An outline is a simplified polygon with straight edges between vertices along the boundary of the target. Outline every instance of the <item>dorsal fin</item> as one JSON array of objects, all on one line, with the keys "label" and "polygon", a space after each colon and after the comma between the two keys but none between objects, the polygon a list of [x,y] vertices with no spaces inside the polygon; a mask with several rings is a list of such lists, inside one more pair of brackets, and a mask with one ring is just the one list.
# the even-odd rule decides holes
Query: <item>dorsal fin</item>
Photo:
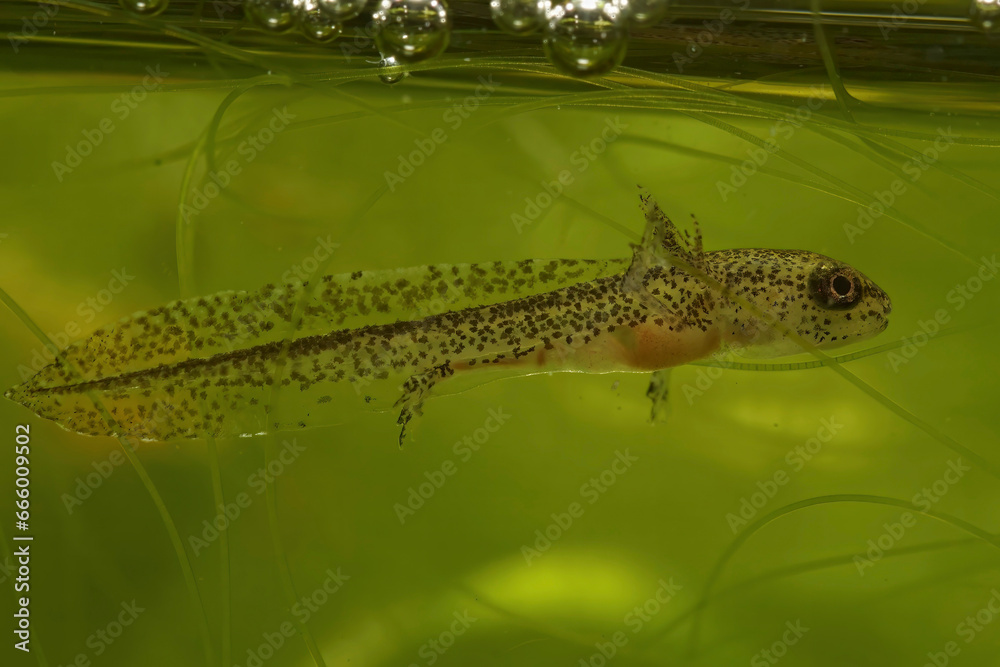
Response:
[{"label": "dorsal fin", "polygon": [[662,298],[658,299],[647,293],[643,285],[649,274],[654,271],[683,272],[697,279],[706,274],[711,274],[704,252],[701,231],[695,219],[693,236],[678,229],[661,209],[648,191],[640,186],[640,206],[646,222],[642,240],[639,244],[632,244],[633,256],[623,279],[623,289],[629,294],[651,308],[663,309],[665,305]]},{"label": "dorsal fin", "polygon": [[694,237],[688,232],[679,230],[663,211],[647,190],[639,186],[640,194],[640,206],[646,221],[641,247],[665,263],[684,268],[683,264],[702,269],[704,265],[704,253],[702,235],[697,220],[693,219]]},{"label": "dorsal fin", "polygon": [[639,278],[652,266],[671,267],[687,272],[708,270],[704,255],[702,236],[698,223],[694,219],[694,235],[679,230],[662,210],[647,190],[639,186],[640,194],[640,207],[643,212],[646,222],[641,244],[632,244],[633,255],[629,270],[629,274],[634,274],[632,280]]}]

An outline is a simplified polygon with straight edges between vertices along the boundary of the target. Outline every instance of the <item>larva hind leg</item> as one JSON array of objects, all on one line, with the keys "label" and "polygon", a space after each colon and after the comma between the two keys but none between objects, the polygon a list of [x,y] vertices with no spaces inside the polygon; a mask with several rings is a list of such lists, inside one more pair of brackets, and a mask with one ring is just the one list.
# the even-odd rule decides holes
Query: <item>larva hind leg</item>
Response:
[{"label": "larva hind leg", "polygon": [[397,422],[401,427],[399,438],[399,446],[402,447],[407,433],[407,426],[414,417],[422,415],[422,406],[434,385],[439,381],[453,374],[453,370],[448,362],[411,376],[401,386],[402,394],[393,407],[401,408]]}]

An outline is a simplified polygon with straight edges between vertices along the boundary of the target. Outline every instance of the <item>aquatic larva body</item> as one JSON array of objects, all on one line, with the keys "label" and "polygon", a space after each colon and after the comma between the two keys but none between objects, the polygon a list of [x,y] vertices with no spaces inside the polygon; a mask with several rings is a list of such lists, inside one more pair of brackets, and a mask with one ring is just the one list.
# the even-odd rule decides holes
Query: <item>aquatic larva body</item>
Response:
[{"label": "aquatic larva body", "polygon": [[[703,252],[699,234],[692,242],[682,236],[645,193],[646,235],[628,260],[541,260],[429,266],[385,272],[363,272],[325,277],[313,284],[268,285],[258,292],[230,292],[175,302],[127,317],[70,346],[60,358],[5,396],[75,432],[92,435],[124,435],[143,440],[242,436],[337,423],[361,409],[397,408],[403,431],[438,382],[454,376],[481,375],[486,369],[513,375],[552,370],[594,372],[655,371],[701,359],[728,345],[744,356],[776,356],[803,351],[802,342],[824,349],[868,338],[884,330],[891,307],[889,297],[867,277],[844,263],[808,251],[744,249]],[[446,304],[448,310],[425,315],[435,302]]]}]

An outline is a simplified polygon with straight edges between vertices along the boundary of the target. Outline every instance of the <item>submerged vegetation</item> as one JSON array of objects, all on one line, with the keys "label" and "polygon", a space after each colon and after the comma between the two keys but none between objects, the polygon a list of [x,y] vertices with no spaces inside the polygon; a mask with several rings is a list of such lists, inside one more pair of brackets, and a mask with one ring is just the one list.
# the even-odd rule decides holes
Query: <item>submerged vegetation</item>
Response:
[{"label": "submerged vegetation", "polygon": [[[446,396],[419,421],[411,447],[395,448],[395,414],[359,413],[334,426],[246,439],[197,439],[182,446],[75,437],[4,402],[6,423],[31,423],[38,541],[52,547],[36,556],[47,587],[34,593],[34,661],[42,666],[98,657],[90,638],[134,599],[145,610],[98,658],[106,664],[588,664],[729,664],[781,656],[786,665],[920,664],[943,652],[970,665],[992,664],[995,627],[960,625],[987,607],[996,579],[996,309],[998,101],[995,48],[985,28],[923,8],[919,15],[861,19],[810,6],[781,18],[751,3],[734,4],[732,22],[703,7],[678,9],[674,20],[632,29],[621,66],[583,79],[553,67],[538,35],[519,37],[493,31],[484,3],[454,3],[449,44],[433,58],[393,65],[382,59],[362,17],[327,44],[259,31],[231,3],[175,2],[150,17],[104,3],[75,0],[58,4],[4,3],[0,13],[11,50],[0,95],[5,121],[7,210],[0,243],[7,386],[15,385],[105,324],[176,299],[370,269],[535,258],[622,259],[642,235],[633,189],[643,182],[682,227],[697,214],[709,248],[805,248],[859,266],[893,297],[892,324],[881,337],[833,356],[815,348],[794,359],[755,363],[722,355],[674,371],[666,420],[649,426],[648,377],[546,376],[487,384]],[[422,317],[453,310],[457,296],[447,288],[413,314]],[[277,385],[268,400],[275,411],[296,395]]]}]

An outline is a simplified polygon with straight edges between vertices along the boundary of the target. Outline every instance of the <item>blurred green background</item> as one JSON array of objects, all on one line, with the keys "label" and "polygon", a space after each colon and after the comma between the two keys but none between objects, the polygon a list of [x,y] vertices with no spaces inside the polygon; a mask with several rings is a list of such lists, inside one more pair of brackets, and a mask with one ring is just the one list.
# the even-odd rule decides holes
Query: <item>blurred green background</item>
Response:
[{"label": "blurred green background", "polygon": [[[653,57],[598,81],[571,81],[554,73],[535,46],[524,53],[450,54],[394,86],[383,85],[364,62],[308,60],[310,74],[292,74],[276,48],[254,50],[251,64],[202,47],[185,52],[117,41],[117,47],[31,43],[3,75],[0,102],[2,121],[0,286],[48,335],[77,339],[107,322],[179,297],[258,287],[302,266],[325,243],[339,243],[324,271],[333,272],[514,258],[624,258],[642,227],[634,185],[648,186],[675,222],[698,216],[708,247],[806,248],[850,262],[880,284],[894,299],[890,328],[859,347],[911,342],[845,363],[850,378],[826,368],[771,372],[690,366],[674,370],[669,423],[648,424],[647,375],[543,375],[496,382],[429,401],[412,440],[399,450],[394,414],[359,414],[344,425],[230,441],[141,444],[134,452],[172,519],[183,560],[149,489],[116,440],[72,435],[7,401],[0,403],[8,453],[0,464],[0,489],[13,489],[14,426],[32,425],[32,655],[23,656],[6,633],[2,664],[80,665],[739,665],[995,665],[1000,643],[998,540],[997,280],[970,281],[998,249],[996,76],[854,70],[842,73],[851,104],[841,108],[823,65],[741,80],[737,55],[715,73],[679,79]],[[11,309],[0,310],[4,388],[19,383],[43,345]],[[195,215],[180,214],[211,181],[206,155],[217,165],[236,159],[242,171]],[[3,507],[3,609],[14,609],[11,505]],[[270,123],[277,108],[294,117],[252,159],[239,146]],[[439,128],[447,137],[400,183],[390,173]],[[531,203],[565,169],[573,182],[525,226]],[[895,188],[893,207],[865,230],[856,227],[860,212]],[[88,136],[102,139],[69,173],[52,166]],[[623,129],[594,159],[574,159],[610,124]],[[148,66],[165,76],[130,107]],[[474,108],[466,99],[490,75],[498,86]],[[275,474],[272,518],[260,470],[270,463]],[[948,321],[935,336],[919,335],[941,309]],[[229,505],[222,538],[207,527]],[[134,278],[111,295],[113,272]]]}]

